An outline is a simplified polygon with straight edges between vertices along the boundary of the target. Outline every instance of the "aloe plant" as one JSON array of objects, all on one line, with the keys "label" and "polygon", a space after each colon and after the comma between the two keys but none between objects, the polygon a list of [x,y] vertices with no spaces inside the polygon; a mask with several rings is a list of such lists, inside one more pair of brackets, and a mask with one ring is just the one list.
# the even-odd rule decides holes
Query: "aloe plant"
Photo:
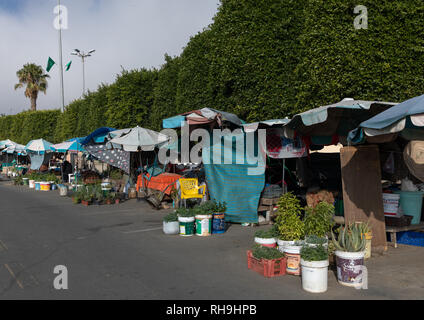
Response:
[{"label": "aloe plant", "polygon": [[337,241],[335,236],[332,231],[332,241],[337,251],[352,252],[360,252],[365,250],[366,242],[364,237],[362,237],[362,231],[360,227],[356,224],[350,224],[342,228],[341,229],[337,239]]}]

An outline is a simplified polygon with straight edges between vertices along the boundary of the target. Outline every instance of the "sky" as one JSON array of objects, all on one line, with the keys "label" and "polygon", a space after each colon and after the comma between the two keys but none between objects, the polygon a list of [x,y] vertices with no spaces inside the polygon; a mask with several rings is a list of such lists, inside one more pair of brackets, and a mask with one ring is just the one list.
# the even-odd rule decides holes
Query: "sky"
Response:
[{"label": "sky", "polygon": [[[179,55],[192,36],[201,31],[210,24],[217,11],[219,0],[61,0],[61,5],[66,6],[68,29],[62,30],[63,62],[64,67],[72,59],[71,69],[64,73],[65,105],[80,97],[82,93],[82,66],[81,59],[69,54],[76,48],[86,52],[92,49],[96,50],[91,57],[87,58],[85,65],[86,77],[86,88],[94,92],[100,83],[112,83],[123,68],[127,69],[160,67],[164,62],[165,53],[172,56]],[[57,63],[50,71],[49,85],[46,96],[40,92],[37,102],[37,110],[61,108],[59,61],[59,41],[58,31],[53,27],[57,15],[53,12],[58,0],[0,0],[0,114],[15,114],[30,108],[30,100],[24,96],[24,89],[13,90],[17,80],[16,73],[25,63],[34,63],[46,69],[49,56]]]}]

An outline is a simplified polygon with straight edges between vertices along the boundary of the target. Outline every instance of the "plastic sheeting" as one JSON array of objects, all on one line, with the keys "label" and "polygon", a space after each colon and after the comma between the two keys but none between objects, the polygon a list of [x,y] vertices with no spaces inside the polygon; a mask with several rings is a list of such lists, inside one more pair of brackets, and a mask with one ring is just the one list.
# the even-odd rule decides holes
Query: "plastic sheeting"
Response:
[{"label": "plastic sheeting", "polygon": [[[206,180],[211,199],[215,199],[221,202],[226,202],[227,206],[227,210],[225,220],[230,222],[243,223],[258,223],[258,207],[261,193],[263,190],[265,182],[265,175],[264,164],[259,163],[253,164],[255,160],[251,155],[245,153],[244,158],[244,164],[238,164],[233,160],[237,158],[237,152],[235,147],[235,143],[226,145],[225,140],[233,139],[232,135],[224,136],[220,144],[214,146],[220,146],[223,154],[227,151],[232,155],[233,164],[224,164],[214,163],[213,158],[213,146],[208,147],[204,147],[202,155],[204,163]],[[246,137],[246,133],[235,136],[235,142]],[[258,150],[258,142],[256,141],[256,153]],[[263,166],[263,172],[261,173],[261,166]],[[260,170],[254,170],[255,167]],[[253,170],[255,174],[251,174]],[[259,148],[260,151],[264,148]]]}]

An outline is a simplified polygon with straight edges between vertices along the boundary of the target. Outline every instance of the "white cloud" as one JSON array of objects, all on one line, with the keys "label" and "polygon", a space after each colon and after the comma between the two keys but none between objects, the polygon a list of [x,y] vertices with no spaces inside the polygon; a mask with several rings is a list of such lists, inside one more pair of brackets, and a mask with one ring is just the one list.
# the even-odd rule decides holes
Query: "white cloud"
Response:
[{"label": "white cloud", "polygon": [[[110,83],[114,81],[116,74],[121,72],[121,65],[126,69],[160,67],[164,61],[164,54],[179,55],[191,37],[211,23],[218,6],[218,0],[61,0],[62,4],[67,6],[69,29],[62,31],[63,45],[63,65],[72,60],[72,67],[68,72],[64,72],[65,92],[65,105],[78,97],[82,94],[82,68],[80,59],[69,54],[74,48],[85,50],[96,49],[95,53],[86,61],[86,87],[93,91],[101,82]],[[53,9],[57,3],[55,0],[38,2],[30,0],[18,12],[10,13],[0,8],[0,113],[13,114],[29,109],[30,101],[24,97],[23,89],[14,90],[14,85],[17,81],[16,73],[25,63],[32,62],[40,65],[45,69],[49,55],[57,63],[50,72],[49,87],[46,95],[40,94],[37,103],[39,109],[60,108],[58,31],[53,27],[54,14]]]}]

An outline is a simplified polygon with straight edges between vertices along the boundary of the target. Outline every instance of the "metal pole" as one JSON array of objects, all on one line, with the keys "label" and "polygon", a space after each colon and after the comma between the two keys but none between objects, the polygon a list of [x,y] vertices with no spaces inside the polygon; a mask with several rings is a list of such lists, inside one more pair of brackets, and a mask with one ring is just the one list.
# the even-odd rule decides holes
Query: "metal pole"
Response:
[{"label": "metal pole", "polygon": [[84,55],[82,55],[82,59],[83,75],[83,96],[85,93],[85,59]]},{"label": "metal pole", "polygon": [[[61,32],[62,26],[62,21],[63,20],[59,19],[59,54],[60,74],[60,78],[61,96],[62,112],[64,112],[64,89],[63,70],[62,51],[62,36]],[[60,9],[60,0],[58,0],[58,3]]]}]

